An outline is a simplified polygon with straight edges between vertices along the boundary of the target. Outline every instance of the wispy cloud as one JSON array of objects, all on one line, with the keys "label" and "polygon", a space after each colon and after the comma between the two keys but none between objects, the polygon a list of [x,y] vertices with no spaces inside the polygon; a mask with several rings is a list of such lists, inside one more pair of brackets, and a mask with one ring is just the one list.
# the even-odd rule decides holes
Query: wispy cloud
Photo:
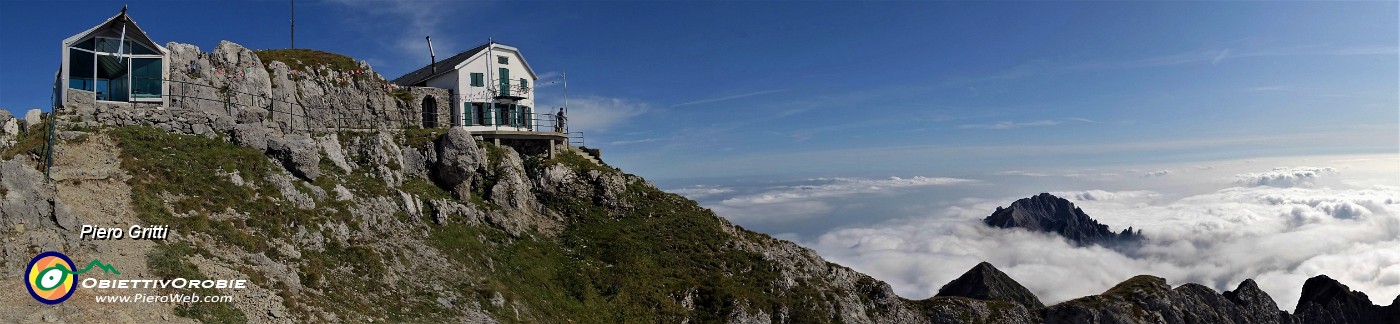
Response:
[{"label": "wispy cloud", "polygon": [[1254,92],[1272,92],[1287,91],[1292,88],[1287,86],[1275,85],[1277,86],[1261,86],[1251,87],[1244,90]]},{"label": "wispy cloud", "polygon": [[1173,172],[1170,170],[1164,169],[1162,170],[1150,171],[1142,174],[1142,177],[1146,178],[1155,177],[1161,177],[1166,176],[1171,174]]},{"label": "wispy cloud", "polygon": [[733,189],[725,187],[712,187],[700,185],[697,186],[684,188],[670,189],[666,189],[665,191],[681,195],[694,200],[697,200],[717,195],[729,193],[733,192]]},{"label": "wispy cloud", "polygon": [[768,90],[742,94],[713,98],[704,99],[686,102],[672,105],[671,108],[712,103],[744,98],[788,91],[790,89],[779,89],[775,90]]},{"label": "wispy cloud", "polygon": [[1304,56],[1358,56],[1393,55],[1400,54],[1400,47],[1385,45],[1334,47],[1312,45],[1284,48],[1243,50],[1238,50],[1229,48],[1188,51],[1149,57],[1121,59],[1105,59],[1076,62],[1057,63],[1047,60],[1032,60],[1005,70],[978,77],[957,79],[953,83],[978,83],[982,82],[1020,79],[1034,76],[1093,70],[1131,69],[1203,64],[1217,65],[1226,61],[1250,58]]},{"label": "wispy cloud", "polygon": [[1230,53],[1230,49],[1226,49],[1221,51],[1220,52],[1216,57],[1211,60],[1211,65],[1215,65],[1219,63],[1225,59],[1229,54]]},{"label": "wispy cloud", "polygon": [[661,138],[643,138],[645,139],[629,140],[621,140],[609,142],[609,145],[617,146],[621,145],[625,145],[646,143],[655,142],[661,140]]},{"label": "wispy cloud", "polygon": [[551,88],[562,85],[562,73],[558,71],[550,71],[538,74],[535,87],[537,90]]},{"label": "wispy cloud", "polygon": [[956,178],[915,176],[910,178],[892,177],[881,179],[859,178],[825,178],[809,179],[813,184],[808,184],[777,187],[761,192],[736,196],[725,199],[712,206],[708,206],[724,217],[737,221],[766,223],[790,221],[812,217],[833,210],[831,199],[859,195],[886,193],[909,188],[963,184],[978,182],[974,180]]},{"label": "wispy cloud", "polygon": [[[435,36],[433,42],[439,58],[455,54],[454,49],[465,49],[459,40],[445,25],[463,9],[464,5],[438,5],[407,1],[351,0],[328,0],[327,2],[347,9],[342,17],[346,26],[350,26],[349,30],[357,30],[380,37],[385,29],[395,31],[393,38],[383,44],[399,56],[391,58],[365,58],[369,60],[382,61],[403,73],[430,63],[429,51],[425,36]],[[384,75],[389,78],[396,77],[392,75]]]},{"label": "wispy cloud", "polygon": [[571,131],[605,131],[630,119],[647,112],[652,108],[649,104],[637,100],[622,98],[616,98],[591,95],[570,99],[568,110],[568,126]]},{"label": "wispy cloud", "polygon": [[1093,123],[1094,121],[1083,118],[1063,118],[1059,119],[1053,119],[1030,121],[1021,122],[1009,121],[1005,121],[989,124],[966,124],[958,126],[959,129],[980,129],[1003,130],[1020,128],[1024,127],[1047,126],[1052,126],[1061,124],[1072,121],[1076,122]]},{"label": "wispy cloud", "polygon": [[1012,170],[1010,171],[999,172],[995,175],[1012,176],[1017,176],[1040,177],[1047,177],[1052,175],[1046,173],[1032,172],[1016,170]]}]

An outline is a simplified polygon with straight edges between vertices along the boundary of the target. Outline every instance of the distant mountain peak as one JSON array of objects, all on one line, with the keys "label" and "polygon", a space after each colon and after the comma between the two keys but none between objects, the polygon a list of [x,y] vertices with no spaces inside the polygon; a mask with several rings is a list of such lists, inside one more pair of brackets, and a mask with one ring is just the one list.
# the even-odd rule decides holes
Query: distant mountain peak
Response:
[{"label": "distant mountain peak", "polygon": [[954,296],[985,300],[996,300],[1014,302],[1022,305],[1029,309],[1036,309],[1044,307],[1042,303],[1033,293],[988,262],[981,262],[958,278],[943,286],[935,296]]},{"label": "distant mountain peak", "polygon": [[1090,217],[1068,200],[1046,193],[1042,193],[1031,197],[1019,199],[1006,208],[998,207],[995,212],[983,220],[987,225],[1002,228],[1022,228],[1035,231],[1056,233],[1080,246],[1095,244],[1113,247],[1123,243],[1135,242],[1142,240],[1141,231],[1134,232],[1131,227],[1117,233],[1110,231],[1107,225],[1101,224]]}]

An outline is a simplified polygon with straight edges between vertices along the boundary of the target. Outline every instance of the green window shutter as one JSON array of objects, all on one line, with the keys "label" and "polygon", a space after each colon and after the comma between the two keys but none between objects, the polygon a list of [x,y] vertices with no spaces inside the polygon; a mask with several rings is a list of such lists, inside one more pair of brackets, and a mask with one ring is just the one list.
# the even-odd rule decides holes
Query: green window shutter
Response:
[{"label": "green window shutter", "polygon": [[509,64],[508,61],[509,63],[507,56],[498,56],[498,63],[501,64]]},{"label": "green window shutter", "polygon": [[528,83],[527,79],[523,78],[519,79],[519,84],[522,92],[526,90],[523,90],[528,87]]},{"label": "green window shutter", "polygon": [[479,87],[484,86],[484,74],[482,73],[471,73],[471,86]]},{"label": "green window shutter", "polygon": [[498,71],[500,75],[500,95],[505,96],[510,95],[509,84],[509,69],[505,68],[499,68]]}]

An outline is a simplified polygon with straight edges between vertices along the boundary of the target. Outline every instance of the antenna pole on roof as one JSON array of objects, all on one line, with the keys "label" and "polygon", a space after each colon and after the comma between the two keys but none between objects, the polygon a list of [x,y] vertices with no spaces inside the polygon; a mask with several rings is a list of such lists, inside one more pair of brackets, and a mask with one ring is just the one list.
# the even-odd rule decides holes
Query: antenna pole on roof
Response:
[{"label": "antenna pole on roof", "polygon": [[290,9],[291,9],[290,32],[291,44],[290,48],[295,50],[295,0],[291,0],[291,4]]},{"label": "antenna pole on roof", "polygon": [[436,66],[435,52],[431,40],[431,35],[426,36],[428,46],[430,51],[431,67],[431,74],[436,74],[437,71]]},{"label": "antenna pole on roof", "polygon": [[567,109],[568,105],[567,104],[568,100],[567,93],[567,72],[563,71],[561,74],[563,81],[563,98],[564,103],[562,108],[567,115]]}]

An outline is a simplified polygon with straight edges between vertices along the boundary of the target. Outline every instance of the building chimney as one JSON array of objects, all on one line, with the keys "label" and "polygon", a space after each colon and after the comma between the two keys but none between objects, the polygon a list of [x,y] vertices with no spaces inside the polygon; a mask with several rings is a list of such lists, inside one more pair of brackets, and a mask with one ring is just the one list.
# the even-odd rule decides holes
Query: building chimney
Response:
[{"label": "building chimney", "polygon": [[431,35],[426,37],[430,52],[431,64],[431,74],[436,74],[437,71],[436,66],[435,52],[433,48],[431,40]]}]

